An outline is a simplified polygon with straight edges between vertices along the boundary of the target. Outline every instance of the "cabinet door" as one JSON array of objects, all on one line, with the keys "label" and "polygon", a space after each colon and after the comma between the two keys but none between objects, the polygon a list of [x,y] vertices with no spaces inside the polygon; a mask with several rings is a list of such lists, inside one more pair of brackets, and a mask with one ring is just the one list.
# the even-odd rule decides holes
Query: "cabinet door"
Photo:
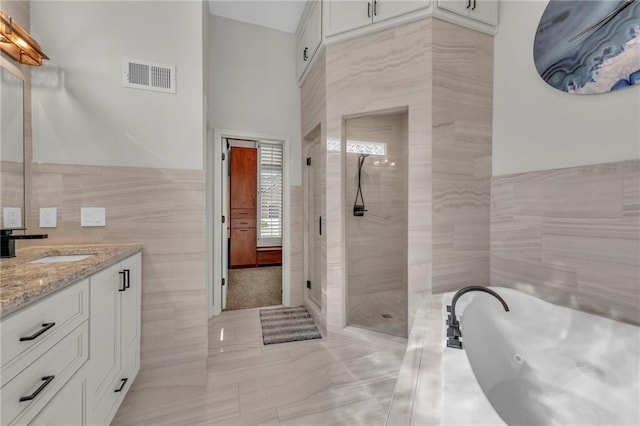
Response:
[{"label": "cabinet door", "polygon": [[256,265],[256,228],[246,228],[244,229],[231,229],[230,260],[231,266],[245,266]]},{"label": "cabinet door", "polygon": [[322,35],[322,18],[321,20],[322,12],[322,7],[320,0],[315,0],[312,6],[312,10],[307,21],[307,43],[309,51],[308,56],[308,63],[315,54],[321,43]]},{"label": "cabinet door", "polygon": [[31,424],[38,425],[64,426],[85,424],[83,420],[83,383],[81,374],[76,374],[76,376],[67,383],[62,389],[35,418]]},{"label": "cabinet door", "polygon": [[90,349],[89,354],[90,358],[87,369],[87,394],[88,412],[91,413],[106,393],[112,391],[109,387],[119,374],[121,362],[121,355],[120,322],[121,314],[120,291],[124,285],[120,273],[120,264],[116,264],[90,277]]},{"label": "cabinet door", "polygon": [[469,16],[469,11],[472,5],[473,0],[438,0],[438,8],[446,10],[465,17]]},{"label": "cabinet door", "polygon": [[232,209],[243,208],[247,209],[256,208],[257,184],[257,149],[253,148],[231,147],[230,180],[230,206]]},{"label": "cabinet door", "polygon": [[308,63],[308,59],[306,59],[309,50],[307,44],[307,30],[306,25],[300,33],[297,38],[296,49],[297,75],[299,79],[302,76],[305,70]]},{"label": "cabinet door", "polygon": [[377,22],[396,17],[422,9],[427,8],[430,4],[430,0],[374,0],[374,14],[373,21]]},{"label": "cabinet door", "polygon": [[498,22],[498,2],[495,0],[471,0],[471,5],[470,10],[469,17],[473,19],[493,26],[497,26]]},{"label": "cabinet door", "polygon": [[121,292],[121,338],[122,352],[127,351],[133,345],[137,345],[140,338],[140,317],[141,295],[141,255],[137,254],[126,259],[122,262],[121,267],[126,283],[124,292]]},{"label": "cabinet door", "polygon": [[372,23],[373,7],[372,0],[368,1],[360,0],[334,1],[324,2],[325,12],[324,16],[325,20],[325,32],[327,36],[334,35],[359,28]]}]

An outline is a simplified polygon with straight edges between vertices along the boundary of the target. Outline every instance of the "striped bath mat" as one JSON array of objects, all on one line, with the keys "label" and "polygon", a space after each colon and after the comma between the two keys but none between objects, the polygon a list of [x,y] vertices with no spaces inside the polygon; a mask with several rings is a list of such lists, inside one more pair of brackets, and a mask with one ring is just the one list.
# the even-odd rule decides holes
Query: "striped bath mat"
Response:
[{"label": "striped bath mat", "polygon": [[298,307],[290,307],[270,309],[260,309],[260,316],[263,338],[264,345],[306,340],[317,339],[322,337],[318,329],[310,315],[303,305]]}]

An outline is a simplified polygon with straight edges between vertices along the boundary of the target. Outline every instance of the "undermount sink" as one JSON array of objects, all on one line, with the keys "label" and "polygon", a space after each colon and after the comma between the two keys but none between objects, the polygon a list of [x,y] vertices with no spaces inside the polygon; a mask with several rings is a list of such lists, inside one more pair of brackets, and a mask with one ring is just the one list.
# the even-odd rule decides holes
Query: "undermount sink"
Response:
[{"label": "undermount sink", "polygon": [[83,260],[88,258],[94,256],[94,254],[76,254],[72,255],[59,255],[49,256],[27,262],[28,263],[54,263],[71,262],[75,262]]}]

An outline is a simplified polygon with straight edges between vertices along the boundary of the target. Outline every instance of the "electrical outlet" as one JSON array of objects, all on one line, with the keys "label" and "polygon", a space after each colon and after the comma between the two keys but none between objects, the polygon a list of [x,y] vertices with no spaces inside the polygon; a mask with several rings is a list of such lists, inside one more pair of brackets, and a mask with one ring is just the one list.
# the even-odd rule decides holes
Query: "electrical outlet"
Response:
[{"label": "electrical outlet", "polygon": [[81,227],[102,227],[106,226],[106,209],[102,207],[81,207]]},{"label": "electrical outlet", "polygon": [[3,228],[22,228],[22,215],[21,208],[17,207],[3,207]]},{"label": "electrical outlet", "polygon": [[53,207],[54,208],[40,208],[39,213],[39,224],[40,228],[53,228],[57,227],[57,208]]}]

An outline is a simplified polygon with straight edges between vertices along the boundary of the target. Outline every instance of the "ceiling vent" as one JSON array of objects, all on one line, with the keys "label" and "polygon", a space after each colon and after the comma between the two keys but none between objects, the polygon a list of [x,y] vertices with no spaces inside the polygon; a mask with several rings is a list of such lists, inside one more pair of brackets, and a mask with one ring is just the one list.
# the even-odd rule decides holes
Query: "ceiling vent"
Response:
[{"label": "ceiling vent", "polygon": [[175,80],[176,70],[174,66],[152,63],[147,61],[125,58],[124,61],[123,72],[124,76],[123,81],[124,87],[140,89],[168,93],[176,93],[176,78]]}]

